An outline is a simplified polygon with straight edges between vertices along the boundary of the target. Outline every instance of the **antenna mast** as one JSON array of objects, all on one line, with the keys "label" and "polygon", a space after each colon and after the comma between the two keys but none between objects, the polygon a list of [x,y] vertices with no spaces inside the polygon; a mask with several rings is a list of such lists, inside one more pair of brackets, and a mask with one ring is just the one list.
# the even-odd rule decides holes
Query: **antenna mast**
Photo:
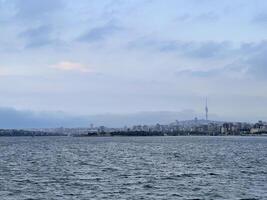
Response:
[{"label": "antenna mast", "polygon": [[206,121],[208,121],[208,107],[207,96],[206,98],[206,102],[205,111]]}]

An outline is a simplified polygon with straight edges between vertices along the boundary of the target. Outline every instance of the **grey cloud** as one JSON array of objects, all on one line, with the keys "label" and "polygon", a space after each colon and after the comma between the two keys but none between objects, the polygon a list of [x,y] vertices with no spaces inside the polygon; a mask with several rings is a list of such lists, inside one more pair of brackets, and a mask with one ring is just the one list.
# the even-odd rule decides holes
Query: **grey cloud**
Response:
[{"label": "grey cloud", "polygon": [[191,72],[191,75],[202,76],[200,77],[207,76],[212,76],[220,74],[222,75],[226,74],[231,75],[229,74],[234,74],[242,76],[249,77],[262,80],[266,79],[267,71],[267,41],[262,41],[258,43],[244,43],[239,46],[241,47],[232,48],[234,47],[222,47],[225,45],[219,46],[216,45],[211,47],[206,48],[205,46],[200,49],[200,56],[205,58],[205,53],[213,52],[217,52],[221,50],[225,51],[226,59],[233,60],[232,63],[226,65],[222,68],[217,70],[205,71],[206,72],[201,71]]},{"label": "grey cloud", "polygon": [[186,75],[197,77],[201,77],[206,78],[204,77],[218,76],[221,72],[221,70],[215,69],[213,69],[211,70],[202,71],[198,70],[192,71],[194,70],[188,70],[178,71],[177,74],[179,76],[184,76],[182,75],[188,76]]},{"label": "grey cloud", "polygon": [[187,13],[188,14],[184,14],[179,16],[174,20],[177,21],[182,21],[183,22],[188,21],[193,17],[191,15]]},{"label": "grey cloud", "polygon": [[91,29],[86,33],[82,35],[82,36],[78,38],[79,41],[84,42],[92,42],[99,41],[103,40],[121,30],[123,28],[116,25],[112,22],[110,22],[102,26],[96,27],[92,29]]},{"label": "grey cloud", "polygon": [[193,42],[184,42],[172,40],[168,40],[154,39],[155,38],[148,36],[144,36],[146,37],[141,37],[135,40],[131,41],[127,44],[127,48],[131,50],[134,49],[147,49],[162,52],[166,52],[166,53],[170,52],[174,52],[181,53],[182,51],[191,47],[194,45]]},{"label": "grey cloud", "polygon": [[265,40],[263,40],[259,42],[253,42],[247,43],[249,42],[243,43],[242,43],[240,47],[240,51],[242,54],[246,54],[247,53],[248,55],[252,55],[252,54],[261,52],[266,50],[267,48],[267,41]]},{"label": "grey cloud", "polygon": [[99,115],[91,116],[89,121],[97,125],[106,125],[112,127],[121,127],[125,125],[129,126],[143,124],[152,125],[157,123],[166,124],[173,122],[176,120],[183,120],[192,119],[197,116],[202,116],[193,110],[182,110],[184,111],[176,112],[165,111],[145,112],[141,112],[129,114],[113,114]]},{"label": "grey cloud", "polygon": [[83,126],[87,123],[86,119],[85,119],[81,117],[74,117],[70,116],[60,113],[37,113],[30,111],[19,111],[12,108],[0,108],[0,127],[3,128],[37,128],[56,127],[65,126],[72,127]]},{"label": "grey cloud", "polygon": [[13,16],[12,12],[14,8],[12,7],[14,7],[12,3],[10,2],[12,1],[0,1],[0,24],[10,23],[13,20],[11,20]]},{"label": "grey cloud", "polygon": [[262,24],[266,24],[267,22],[267,13],[261,13],[257,15],[252,19],[252,23]]},{"label": "grey cloud", "polygon": [[207,12],[209,13],[204,13],[197,16],[195,19],[200,21],[209,22],[215,22],[219,20],[219,16],[216,14],[212,12]]},{"label": "grey cloud", "polygon": [[27,48],[32,48],[44,46],[50,44],[55,41],[52,36],[52,34],[53,30],[51,26],[46,25],[44,26],[40,26],[36,28],[32,28],[25,31],[19,34],[19,37],[25,39],[26,39],[27,44],[26,45]]},{"label": "grey cloud", "polygon": [[[195,41],[184,42],[172,40],[164,40],[154,39],[147,37],[142,37],[137,40],[133,41],[128,44],[128,49],[146,49],[155,51],[163,53],[174,53],[178,56],[182,56],[191,59],[214,59],[219,61],[222,59],[230,61],[223,68],[221,65],[220,69],[216,70],[216,65],[212,70],[200,71],[190,71],[178,72],[178,74],[183,75],[188,75],[202,77],[206,77],[215,76],[221,74],[233,76],[243,76],[264,79],[267,73],[267,41],[263,41],[256,43],[243,43],[238,46],[234,46],[231,42],[226,41],[222,42],[209,41],[203,42],[193,42]],[[207,66],[202,66],[204,70]]]},{"label": "grey cloud", "polygon": [[126,0],[128,1],[122,0],[109,0],[111,1],[107,1],[107,3],[104,8],[103,16],[101,16],[105,19],[114,19],[121,20],[126,17],[127,17],[127,15],[137,12],[141,9],[154,3],[155,3],[154,0]]},{"label": "grey cloud", "polygon": [[[256,43],[243,43],[239,46],[235,46],[230,42],[216,42],[212,41],[200,42],[186,42],[166,40],[161,40],[153,39],[146,37],[144,37],[139,39],[128,44],[130,49],[140,48],[142,49],[147,48],[147,49],[163,53],[174,53],[178,56],[185,57],[191,59],[214,59],[220,61],[221,59],[228,60],[227,64],[224,66],[215,66],[209,70],[205,70],[207,66],[203,66],[203,70],[190,70],[180,71],[175,74],[181,75],[206,78],[205,77],[219,76],[240,77],[248,78],[249,77],[262,80],[266,79],[267,69],[267,41],[263,41]],[[201,67],[199,66],[196,68],[201,69]]]},{"label": "grey cloud", "polygon": [[248,72],[250,74],[257,78],[266,79],[267,73],[267,59],[266,54],[267,56],[267,50],[266,50],[257,54],[252,56],[252,57],[248,59],[246,63],[247,63],[249,67]]},{"label": "grey cloud", "polygon": [[63,8],[64,6],[63,2],[60,0],[17,0],[15,5],[17,12],[17,17],[21,19],[25,19],[34,20],[39,19],[45,16],[49,16],[52,13],[58,10]]},{"label": "grey cloud", "polygon": [[259,79],[263,80],[266,79],[267,69],[267,41],[263,40],[264,41],[257,42],[245,43],[241,44],[239,48],[237,48],[233,51],[234,53],[230,55],[236,61],[230,65],[225,67],[225,70],[242,73],[246,75],[246,77],[250,77],[255,79]]},{"label": "grey cloud", "polygon": [[228,41],[222,42],[209,41],[203,42],[196,42],[192,41],[186,42],[171,40],[159,40],[151,39],[147,37],[143,37],[138,39],[134,41],[129,42],[128,47],[129,49],[142,48],[146,48],[153,49],[160,52],[166,53],[173,52],[187,57],[194,58],[202,59],[207,58],[211,58],[223,56],[227,54],[231,51],[232,51],[231,42],[226,42]]},{"label": "grey cloud", "polygon": [[7,18],[11,21],[9,22],[20,21],[24,21],[25,23],[25,20],[34,21],[40,22],[42,20],[47,19],[53,14],[64,9],[62,8],[65,8],[66,2],[62,2],[62,0],[13,0],[11,1],[0,1],[0,16],[3,21],[3,18]]},{"label": "grey cloud", "polygon": [[266,58],[267,52],[267,41],[263,40],[263,41],[256,43],[246,43],[242,44],[238,52],[240,57],[239,63],[241,63],[242,64],[248,68],[247,73],[248,75],[253,77],[256,78],[264,79],[266,78],[267,70],[267,56]]},{"label": "grey cloud", "polygon": [[161,123],[169,123],[178,120],[192,119],[196,116],[201,116],[192,110],[186,110],[179,112],[160,111],[156,112],[141,112],[129,114],[103,114],[99,115],[79,116],[73,116],[67,115],[63,113],[38,113],[30,111],[20,111],[10,108],[0,108],[0,127],[5,128],[48,128],[53,127],[88,127],[90,123],[92,123],[98,126],[102,125],[110,127],[122,127],[125,125],[152,124]]},{"label": "grey cloud", "polygon": [[[63,9],[66,4],[59,0],[15,0],[13,1],[4,1],[0,2],[0,22],[4,22],[3,28],[10,31],[11,27],[15,30],[15,34],[11,33],[10,35],[10,39],[13,40],[12,36],[14,35],[14,40],[21,39],[25,41],[25,48],[31,48],[40,47],[55,42],[55,39],[53,37],[53,31],[52,26],[46,24],[55,24],[57,17],[54,15],[60,14],[59,12]],[[14,49],[18,49],[18,44],[12,48]],[[12,44],[9,40],[8,42]]]},{"label": "grey cloud", "polygon": [[211,41],[209,42],[205,42],[198,44],[191,48],[189,47],[186,53],[186,55],[187,55],[198,58],[208,58],[226,55],[224,54],[230,51],[228,50],[231,50],[230,46],[231,46],[229,42],[217,42]]},{"label": "grey cloud", "polygon": [[196,23],[203,22],[215,22],[219,20],[220,19],[219,15],[218,15],[213,12],[204,12],[206,13],[197,14],[199,15],[195,15],[187,13],[186,13],[177,17],[176,17],[175,21],[178,22],[198,22]]}]

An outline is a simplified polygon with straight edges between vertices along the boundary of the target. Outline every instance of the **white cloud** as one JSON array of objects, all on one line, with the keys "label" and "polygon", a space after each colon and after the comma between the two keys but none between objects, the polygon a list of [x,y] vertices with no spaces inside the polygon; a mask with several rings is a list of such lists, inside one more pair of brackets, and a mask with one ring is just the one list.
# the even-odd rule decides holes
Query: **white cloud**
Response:
[{"label": "white cloud", "polygon": [[92,70],[88,68],[88,67],[81,63],[68,61],[62,61],[54,65],[52,65],[52,69],[53,68],[64,71],[76,71],[84,73],[88,73],[93,71]]},{"label": "white cloud", "polygon": [[13,73],[9,72],[11,71],[6,68],[0,66],[0,76],[8,76],[12,74]]}]

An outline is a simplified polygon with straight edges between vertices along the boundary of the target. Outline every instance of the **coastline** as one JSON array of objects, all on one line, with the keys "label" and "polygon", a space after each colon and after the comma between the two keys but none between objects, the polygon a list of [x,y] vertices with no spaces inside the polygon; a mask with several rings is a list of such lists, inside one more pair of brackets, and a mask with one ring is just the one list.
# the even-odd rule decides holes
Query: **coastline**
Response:
[{"label": "coastline", "polygon": [[238,132],[229,134],[225,134],[217,132],[191,132],[185,131],[167,132],[163,132],[151,131],[153,132],[145,131],[125,131],[103,132],[95,132],[75,133],[69,134],[62,132],[54,132],[32,131],[26,130],[8,129],[0,129],[0,137],[46,137],[50,136],[71,137],[166,137],[170,136],[174,137],[185,136],[213,136],[211,137],[218,136],[232,137],[237,136],[248,136],[246,137],[255,136],[267,136],[267,132],[249,133]]},{"label": "coastline", "polygon": [[103,132],[105,133],[92,133],[76,135],[72,135],[75,137],[168,137],[191,136],[209,136],[213,137],[218,136],[232,137],[237,136],[267,136],[267,133],[263,133],[245,134],[221,134],[215,133],[217,134],[207,133],[197,133],[179,132],[173,133],[153,132],[113,132],[107,133]]}]

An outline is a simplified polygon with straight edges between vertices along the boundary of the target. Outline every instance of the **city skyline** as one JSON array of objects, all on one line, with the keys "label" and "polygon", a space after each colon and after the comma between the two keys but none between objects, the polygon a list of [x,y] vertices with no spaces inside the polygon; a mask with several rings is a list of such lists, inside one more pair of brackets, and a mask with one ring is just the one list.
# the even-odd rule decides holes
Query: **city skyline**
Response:
[{"label": "city skyline", "polygon": [[89,124],[92,117],[96,121],[113,121],[118,121],[128,117],[132,123],[142,120],[146,122],[160,120],[164,122],[175,118],[182,119],[205,118],[204,98],[208,97],[209,110],[207,118],[225,121],[242,121],[255,122],[259,120],[267,121],[267,61],[266,57],[267,47],[266,37],[267,11],[267,2],[263,0],[210,1],[184,0],[131,0],[127,1],[115,0],[92,1],[52,0],[41,1],[29,0],[0,0],[0,124],[12,126],[18,124],[25,126],[44,124],[52,126],[68,124]]}]

